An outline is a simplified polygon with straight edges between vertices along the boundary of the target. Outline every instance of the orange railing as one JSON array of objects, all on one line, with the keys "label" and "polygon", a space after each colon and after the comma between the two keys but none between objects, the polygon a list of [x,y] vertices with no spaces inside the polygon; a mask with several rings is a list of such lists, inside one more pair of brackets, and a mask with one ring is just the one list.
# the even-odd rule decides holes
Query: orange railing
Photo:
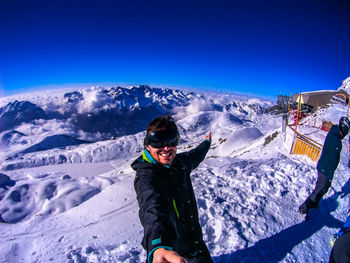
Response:
[{"label": "orange railing", "polygon": [[297,132],[296,133],[296,138],[292,146],[291,153],[294,154],[306,155],[314,161],[316,161],[320,158],[321,150],[323,146],[317,142]]}]

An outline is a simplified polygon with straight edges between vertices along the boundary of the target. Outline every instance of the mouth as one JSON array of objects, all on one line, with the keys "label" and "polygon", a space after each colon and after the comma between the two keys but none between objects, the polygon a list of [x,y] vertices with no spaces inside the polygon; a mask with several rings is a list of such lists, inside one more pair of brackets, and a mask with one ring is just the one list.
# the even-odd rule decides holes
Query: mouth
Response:
[{"label": "mouth", "polygon": [[160,153],[159,155],[162,157],[171,157],[172,153],[173,152],[168,152],[166,153]]}]

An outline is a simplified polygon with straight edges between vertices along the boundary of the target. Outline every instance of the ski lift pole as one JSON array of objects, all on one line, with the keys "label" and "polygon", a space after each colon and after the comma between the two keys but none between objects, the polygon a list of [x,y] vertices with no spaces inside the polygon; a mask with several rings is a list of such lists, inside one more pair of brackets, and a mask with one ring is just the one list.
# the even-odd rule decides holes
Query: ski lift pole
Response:
[{"label": "ski lift pole", "polygon": [[287,119],[287,114],[283,114],[282,119],[282,132],[284,136],[284,141],[286,141],[286,132],[288,120]]},{"label": "ski lift pole", "polygon": [[299,120],[299,116],[301,109],[301,101],[302,97],[301,92],[299,96],[299,101],[298,105],[297,114],[295,128],[295,133],[297,133],[297,128]]},{"label": "ski lift pole", "polygon": [[289,121],[291,108],[291,100],[292,94],[290,91],[290,96],[288,104],[288,108],[287,121],[287,127],[289,125]]},{"label": "ski lift pole", "polygon": [[314,127],[316,127],[317,116],[318,112],[318,99],[317,101],[316,108],[315,119],[314,123]]}]

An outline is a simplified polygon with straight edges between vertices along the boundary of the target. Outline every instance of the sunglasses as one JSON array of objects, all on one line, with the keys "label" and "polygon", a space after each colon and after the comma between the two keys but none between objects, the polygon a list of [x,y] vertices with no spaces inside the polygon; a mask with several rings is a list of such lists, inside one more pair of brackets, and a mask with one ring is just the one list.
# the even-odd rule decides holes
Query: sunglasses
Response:
[{"label": "sunglasses", "polygon": [[154,148],[162,148],[166,146],[175,147],[179,144],[180,138],[180,136],[177,130],[170,131],[166,130],[160,130],[162,131],[157,131],[149,133],[146,137],[144,143],[145,145],[149,145]]}]

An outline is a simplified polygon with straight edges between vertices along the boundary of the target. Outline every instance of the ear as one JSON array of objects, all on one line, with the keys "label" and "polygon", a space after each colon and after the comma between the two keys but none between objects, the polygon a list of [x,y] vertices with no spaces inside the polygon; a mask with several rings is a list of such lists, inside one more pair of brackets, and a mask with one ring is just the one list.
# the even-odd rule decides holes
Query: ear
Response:
[{"label": "ear", "polygon": [[151,146],[147,145],[145,147],[150,153],[150,147]]}]

